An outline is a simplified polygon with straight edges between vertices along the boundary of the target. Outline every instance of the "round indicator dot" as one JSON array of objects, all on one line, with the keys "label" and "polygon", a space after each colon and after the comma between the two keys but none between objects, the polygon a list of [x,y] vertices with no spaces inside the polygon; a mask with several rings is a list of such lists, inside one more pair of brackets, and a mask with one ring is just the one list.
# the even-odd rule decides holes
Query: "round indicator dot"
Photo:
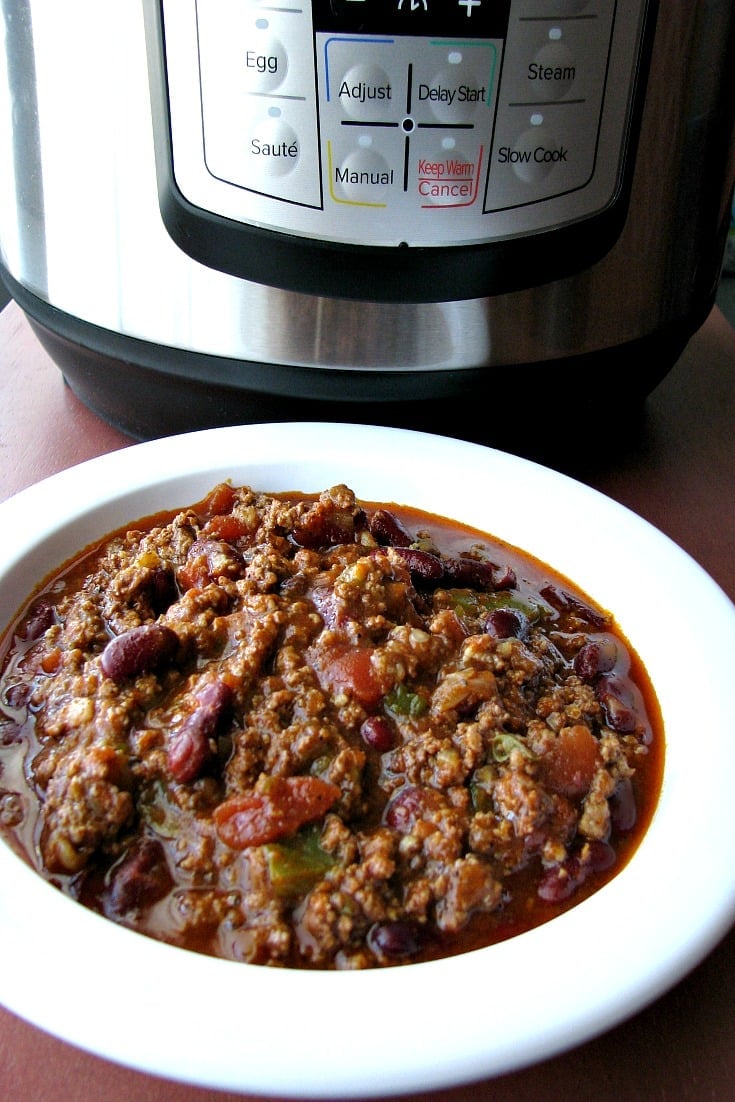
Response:
[{"label": "round indicator dot", "polygon": [[460,51],[453,51],[448,54],[448,63],[454,65],[462,63],[463,56]]},{"label": "round indicator dot", "polygon": [[406,117],[402,122],[401,126],[403,131],[408,134],[412,132],[415,128],[415,121],[410,117]]}]

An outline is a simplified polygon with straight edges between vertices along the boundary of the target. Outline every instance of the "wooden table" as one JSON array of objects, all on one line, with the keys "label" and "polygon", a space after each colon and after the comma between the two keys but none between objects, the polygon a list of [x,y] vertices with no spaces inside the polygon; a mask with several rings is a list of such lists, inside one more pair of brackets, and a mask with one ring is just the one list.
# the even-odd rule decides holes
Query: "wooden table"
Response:
[{"label": "wooden table", "polygon": [[[594,461],[573,473],[641,514],[686,548],[735,600],[735,332],[716,308],[675,366],[648,401],[642,423],[621,441],[609,437],[593,446]],[[568,1098],[604,1102],[728,1102],[735,1098],[735,929],[698,968],[661,999],[607,1034],[567,1053],[514,1074],[457,1089],[411,1096],[409,1102],[542,1102]],[[13,302],[0,313],[0,500],[61,468],[132,443],[80,404],[35,338],[19,308]],[[76,1102],[79,1098],[116,1102],[200,1102],[207,1098],[228,1102],[249,1097],[214,1093],[150,1077],[75,1050],[0,1009],[0,1097],[25,1102]],[[717,826],[734,834],[732,821]]]}]

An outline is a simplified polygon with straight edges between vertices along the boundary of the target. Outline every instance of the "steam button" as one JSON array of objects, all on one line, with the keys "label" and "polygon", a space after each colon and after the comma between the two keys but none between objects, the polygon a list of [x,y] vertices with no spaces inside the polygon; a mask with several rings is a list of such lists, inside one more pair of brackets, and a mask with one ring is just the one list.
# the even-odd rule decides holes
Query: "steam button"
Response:
[{"label": "steam button", "polygon": [[552,41],[541,47],[528,65],[527,77],[532,99],[550,101],[562,98],[570,89],[576,78],[577,70],[572,53],[562,41]]}]

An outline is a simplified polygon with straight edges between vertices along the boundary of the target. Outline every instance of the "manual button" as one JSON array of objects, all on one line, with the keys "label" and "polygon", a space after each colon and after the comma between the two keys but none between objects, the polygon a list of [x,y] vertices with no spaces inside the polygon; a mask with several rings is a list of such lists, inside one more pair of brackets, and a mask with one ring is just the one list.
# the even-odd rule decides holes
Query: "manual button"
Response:
[{"label": "manual button", "polygon": [[352,151],[338,163],[330,163],[332,199],[338,202],[344,202],[360,205],[385,205],[390,191],[396,183],[395,171],[381,154],[370,148],[361,148]]}]

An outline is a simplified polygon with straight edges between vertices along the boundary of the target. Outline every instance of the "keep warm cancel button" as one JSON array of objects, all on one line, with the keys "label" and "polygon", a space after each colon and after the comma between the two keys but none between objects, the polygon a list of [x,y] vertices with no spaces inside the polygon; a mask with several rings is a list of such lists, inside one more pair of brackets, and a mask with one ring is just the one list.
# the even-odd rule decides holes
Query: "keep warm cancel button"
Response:
[{"label": "keep warm cancel button", "polygon": [[478,184],[484,147],[480,147],[476,160],[454,154],[441,158],[419,157],[417,164],[417,190],[422,207],[468,206],[475,202],[478,192]]}]

